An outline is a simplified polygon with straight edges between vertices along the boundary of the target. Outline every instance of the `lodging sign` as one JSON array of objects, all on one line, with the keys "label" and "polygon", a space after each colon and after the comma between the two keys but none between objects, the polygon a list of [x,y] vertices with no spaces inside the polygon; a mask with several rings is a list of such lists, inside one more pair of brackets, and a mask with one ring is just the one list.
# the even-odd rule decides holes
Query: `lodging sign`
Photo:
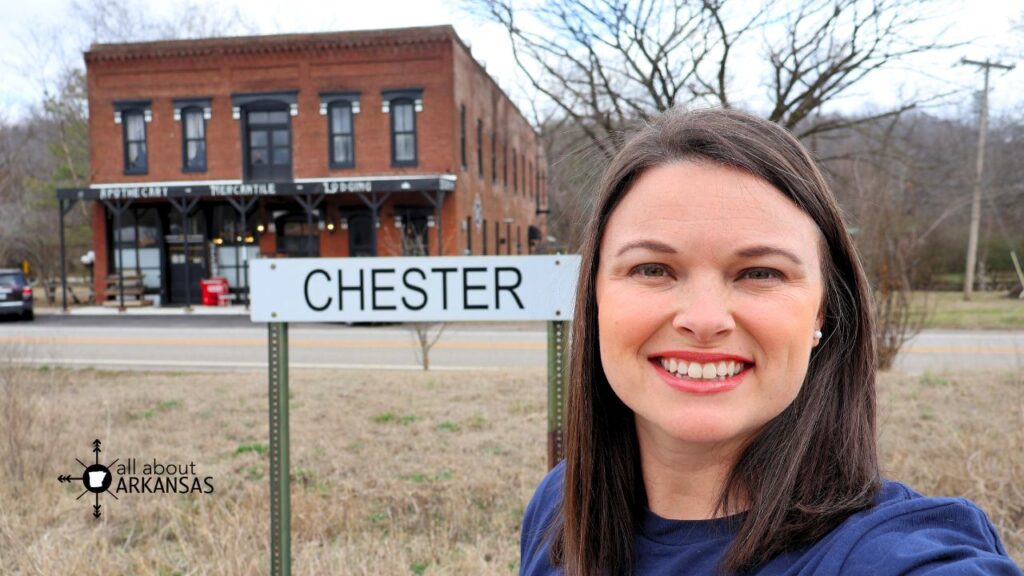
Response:
[{"label": "lodging sign", "polygon": [[251,319],[255,322],[319,322],[488,321],[571,320],[580,256],[536,256],[324,258],[260,259],[251,261]]}]

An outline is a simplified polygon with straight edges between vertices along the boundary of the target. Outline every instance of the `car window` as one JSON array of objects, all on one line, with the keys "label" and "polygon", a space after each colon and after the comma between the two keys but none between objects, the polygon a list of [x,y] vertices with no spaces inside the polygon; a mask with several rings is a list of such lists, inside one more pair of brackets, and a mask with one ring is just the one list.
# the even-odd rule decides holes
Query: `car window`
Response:
[{"label": "car window", "polygon": [[24,286],[23,274],[19,273],[0,273],[0,287],[19,287]]}]

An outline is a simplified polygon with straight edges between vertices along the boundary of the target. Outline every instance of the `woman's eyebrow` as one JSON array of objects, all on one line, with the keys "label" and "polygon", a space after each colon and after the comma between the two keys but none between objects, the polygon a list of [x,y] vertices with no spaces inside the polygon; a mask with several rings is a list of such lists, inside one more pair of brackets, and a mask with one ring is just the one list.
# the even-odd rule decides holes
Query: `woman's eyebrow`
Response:
[{"label": "woman's eyebrow", "polygon": [[738,250],[734,255],[738,257],[751,258],[770,255],[776,255],[784,257],[790,260],[799,266],[803,266],[802,260],[791,252],[781,248],[764,245],[757,245]]},{"label": "woman's eyebrow", "polygon": [[[777,247],[765,245],[757,245],[740,249],[735,252],[734,256],[744,258],[752,258],[771,255],[776,255],[781,256],[790,260],[799,266],[803,266],[802,260],[790,251]],[[621,247],[616,256],[620,256],[629,251],[635,249],[646,249],[654,252],[670,254],[676,254],[677,250],[671,246],[660,241],[648,239],[636,240],[627,243]]]},{"label": "woman's eyebrow", "polygon": [[617,257],[622,255],[626,252],[633,249],[646,249],[655,252],[673,254],[678,252],[671,246],[665,243],[655,240],[644,239],[632,241],[622,246],[616,255]]}]

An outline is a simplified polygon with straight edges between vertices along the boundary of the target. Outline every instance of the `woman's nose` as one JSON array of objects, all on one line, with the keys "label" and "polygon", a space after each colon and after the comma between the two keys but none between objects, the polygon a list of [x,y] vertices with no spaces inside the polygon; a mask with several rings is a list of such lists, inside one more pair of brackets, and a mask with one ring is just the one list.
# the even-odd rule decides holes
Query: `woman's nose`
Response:
[{"label": "woman's nose", "polygon": [[729,295],[727,289],[722,283],[711,280],[692,279],[680,288],[679,294],[675,301],[676,310],[672,324],[677,331],[691,334],[696,341],[710,342],[732,331],[736,327],[729,301]]}]

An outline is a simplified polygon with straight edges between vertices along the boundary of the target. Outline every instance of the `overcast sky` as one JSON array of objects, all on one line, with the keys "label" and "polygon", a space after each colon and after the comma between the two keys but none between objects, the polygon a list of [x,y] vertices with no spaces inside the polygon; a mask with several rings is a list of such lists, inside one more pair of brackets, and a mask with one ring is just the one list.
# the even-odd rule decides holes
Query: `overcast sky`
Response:
[{"label": "overcast sky", "polygon": [[[475,21],[457,9],[457,0],[372,1],[358,0],[323,1],[309,0],[220,0],[217,4],[227,11],[234,7],[262,33],[344,30],[451,24],[512,98],[521,102],[526,92],[517,88],[518,79],[507,38],[499,26]],[[947,0],[944,5],[949,15],[944,25],[953,24],[943,41],[971,41],[970,45],[916,61],[901,69],[878,74],[835,106],[847,111],[881,108],[897,101],[901,94],[927,94],[960,90],[938,113],[963,114],[971,109],[971,90],[981,87],[981,74],[973,68],[956,65],[961,57],[1012,61],[1024,55],[1024,32],[1011,29],[1024,15],[1024,3],[1019,0]],[[40,100],[41,92],[64,62],[82,62],[80,53],[90,40],[86,26],[76,20],[71,0],[8,0],[0,24],[0,119],[16,120]],[[993,74],[991,100],[993,113],[1024,112],[1024,61],[1013,72]],[[170,0],[137,0],[132,5],[161,16],[181,5]],[[753,76],[739,96],[756,109],[756,101],[764,91]],[[751,46],[750,58],[757,58],[756,48]],[[943,24],[936,24],[936,35]]]}]

